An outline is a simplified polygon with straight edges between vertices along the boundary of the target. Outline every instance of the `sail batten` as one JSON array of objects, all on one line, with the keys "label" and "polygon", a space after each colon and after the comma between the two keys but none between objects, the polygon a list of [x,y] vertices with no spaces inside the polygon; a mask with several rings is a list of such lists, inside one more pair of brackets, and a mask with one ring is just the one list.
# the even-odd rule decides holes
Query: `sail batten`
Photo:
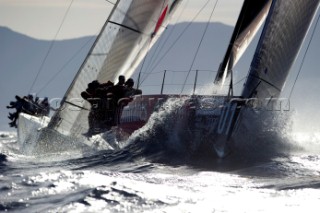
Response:
[{"label": "sail batten", "polygon": [[142,32],[137,29],[135,29],[131,27],[124,25],[123,24],[111,21],[108,22],[116,25],[117,25],[121,27],[123,27],[127,29],[131,30],[138,33],[142,34],[144,32]]}]

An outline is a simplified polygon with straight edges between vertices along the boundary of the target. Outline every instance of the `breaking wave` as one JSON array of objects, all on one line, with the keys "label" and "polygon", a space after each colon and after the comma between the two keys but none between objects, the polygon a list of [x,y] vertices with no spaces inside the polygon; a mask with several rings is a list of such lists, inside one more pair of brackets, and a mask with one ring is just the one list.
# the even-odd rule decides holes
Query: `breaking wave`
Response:
[{"label": "breaking wave", "polygon": [[[190,144],[190,132],[186,131],[185,120],[177,118],[177,112],[182,109],[185,103],[190,98],[186,97],[181,99],[170,99],[157,111],[152,114],[146,125],[132,134],[129,139],[122,143],[122,150],[126,150],[134,156],[144,156],[156,161],[175,163],[196,163],[202,164],[207,161],[217,160],[217,155],[211,151],[208,152],[208,147],[212,149],[212,145],[207,146],[208,141],[191,141],[198,144]],[[241,120],[243,124],[239,126],[233,137],[232,145],[230,145],[231,153],[226,157],[235,161],[255,162],[258,160],[264,160],[272,158],[276,156],[285,156],[290,152],[299,148],[291,140],[291,128],[292,124],[290,112],[284,112],[244,110]],[[213,137],[211,143],[216,142],[217,138]],[[196,150],[191,146],[197,146]]]},{"label": "breaking wave", "polygon": [[[183,107],[190,97],[182,98],[170,98],[156,111],[151,116],[146,125],[133,133],[127,140],[117,142],[112,132],[108,132],[107,142],[96,138],[91,143],[93,150],[84,152],[80,149],[72,149],[56,153],[43,153],[37,156],[33,156],[34,160],[42,162],[65,161],[75,161],[79,165],[84,162],[83,167],[92,167],[104,165],[115,166],[120,163],[129,165],[123,167],[129,170],[133,169],[139,171],[150,169],[151,165],[135,166],[132,162],[147,158],[149,162],[156,162],[172,164],[185,164],[199,166],[220,166],[228,169],[225,164],[253,164],[279,156],[285,156],[293,152],[301,151],[307,142],[310,144],[310,150],[320,139],[320,135],[311,135],[295,134],[292,129],[292,113],[284,111],[265,111],[243,110],[241,117],[241,125],[237,128],[233,137],[232,143],[228,144],[229,154],[225,158],[222,166],[217,154],[212,151],[212,143],[219,143],[219,139],[212,136],[209,141],[197,136],[198,141],[191,141],[190,137],[192,133],[186,127],[184,119],[177,119],[177,113],[183,111]],[[0,163],[7,161],[7,154],[1,150]],[[1,137],[4,142],[6,138],[12,140],[13,135],[3,133]]]}]

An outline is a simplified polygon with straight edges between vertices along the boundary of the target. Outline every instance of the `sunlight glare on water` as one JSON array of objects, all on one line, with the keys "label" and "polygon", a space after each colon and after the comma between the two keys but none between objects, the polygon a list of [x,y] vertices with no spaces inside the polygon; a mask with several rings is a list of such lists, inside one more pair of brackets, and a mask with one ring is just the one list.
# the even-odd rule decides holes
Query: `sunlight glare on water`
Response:
[{"label": "sunlight glare on water", "polygon": [[[297,151],[283,152],[283,155],[268,153],[268,159],[258,160],[249,156],[253,151],[257,156],[265,154],[265,150],[257,149],[262,146],[256,144],[260,141],[252,143],[254,147],[247,143],[242,143],[246,148],[245,152],[232,158],[220,159],[206,159],[206,163],[211,166],[205,169],[200,165],[190,165],[182,160],[181,164],[172,163],[181,158],[181,150],[179,156],[162,154],[163,147],[158,147],[150,141],[136,142],[137,137],[142,135],[146,137],[150,129],[156,130],[157,121],[164,122],[166,113],[159,111],[160,118],[153,117],[147,129],[135,133],[126,144],[134,143],[135,146],[153,146],[157,157],[163,160],[167,163],[160,163],[153,160],[153,156],[141,149],[123,147],[122,151],[108,150],[83,154],[70,151],[32,156],[22,155],[16,148],[16,135],[5,136],[1,139],[0,186],[0,210],[5,210],[36,212],[211,212],[317,212],[317,206],[320,195],[320,157],[316,153],[319,146],[319,136],[312,135],[294,134],[289,140],[292,145],[298,145],[302,148]],[[167,146],[183,145],[183,141],[178,141],[172,134],[164,141]],[[173,101],[168,107],[174,108],[180,104]]]}]

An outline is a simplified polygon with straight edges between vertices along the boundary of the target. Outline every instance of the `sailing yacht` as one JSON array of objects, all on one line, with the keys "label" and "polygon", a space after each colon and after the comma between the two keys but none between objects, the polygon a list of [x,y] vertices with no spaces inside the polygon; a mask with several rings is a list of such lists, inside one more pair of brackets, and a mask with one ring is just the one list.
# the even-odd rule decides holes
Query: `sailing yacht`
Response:
[{"label": "sailing yacht", "polygon": [[[125,139],[148,123],[151,116],[160,110],[166,110],[164,106],[166,102],[174,100],[183,100],[183,104],[174,115],[176,121],[182,124],[183,134],[188,134],[188,139],[193,151],[205,144],[214,153],[221,157],[226,156],[226,146],[234,141],[233,134],[242,121],[245,109],[262,104],[264,108],[273,103],[279,96],[284,86],[287,77],[311,24],[319,4],[319,0],[245,0],[224,58],[215,77],[212,81],[216,85],[223,85],[226,79],[230,79],[228,95],[219,96],[215,95],[195,95],[185,96],[180,94],[172,95],[161,94],[149,95],[135,95],[131,101],[121,108],[116,124],[112,126],[101,126],[100,122],[94,129],[98,129],[97,134],[106,140],[110,131],[115,131],[121,139]],[[96,79],[100,82],[115,81],[120,74],[130,78],[137,66],[160,35],[172,14],[179,5],[180,0],[155,0],[151,1],[139,0],[117,0],[100,33],[66,93],[62,101],[60,109],[49,119],[41,119],[25,114],[19,115],[18,138],[23,150],[33,153],[43,150],[59,151],[73,146],[81,141],[88,145],[88,139],[82,135],[89,131],[88,119],[91,108],[89,103],[79,98],[81,92],[85,90],[88,84]],[[255,35],[263,25],[262,32],[254,54],[246,82],[241,95],[237,97],[233,95],[233,68]]]}]

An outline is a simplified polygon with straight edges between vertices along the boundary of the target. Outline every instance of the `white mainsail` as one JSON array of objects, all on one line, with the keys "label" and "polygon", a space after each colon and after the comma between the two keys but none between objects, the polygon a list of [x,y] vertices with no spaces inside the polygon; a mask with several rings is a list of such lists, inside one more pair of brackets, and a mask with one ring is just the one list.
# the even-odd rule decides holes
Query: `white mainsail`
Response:
[{"label": "white mainsail", "polygon": [[87,56],[86,60],[82,65],[64,97],[60,109],[52,118],[48,128],[52,128],[65,135],[76,136],[88,130],[88,115],[90,108],[89,104],[80,98],[80,93],[86,89],[88,84],[94,80],[102,82],[107,82],[108,80],[115,81],[119,75],[124,75],[129,78],[134,70],[158,36],[164,29],[166,23],[180,0],[154,0],[150,1],[142,0],[118,0],[115,4],[95,43]]}]

